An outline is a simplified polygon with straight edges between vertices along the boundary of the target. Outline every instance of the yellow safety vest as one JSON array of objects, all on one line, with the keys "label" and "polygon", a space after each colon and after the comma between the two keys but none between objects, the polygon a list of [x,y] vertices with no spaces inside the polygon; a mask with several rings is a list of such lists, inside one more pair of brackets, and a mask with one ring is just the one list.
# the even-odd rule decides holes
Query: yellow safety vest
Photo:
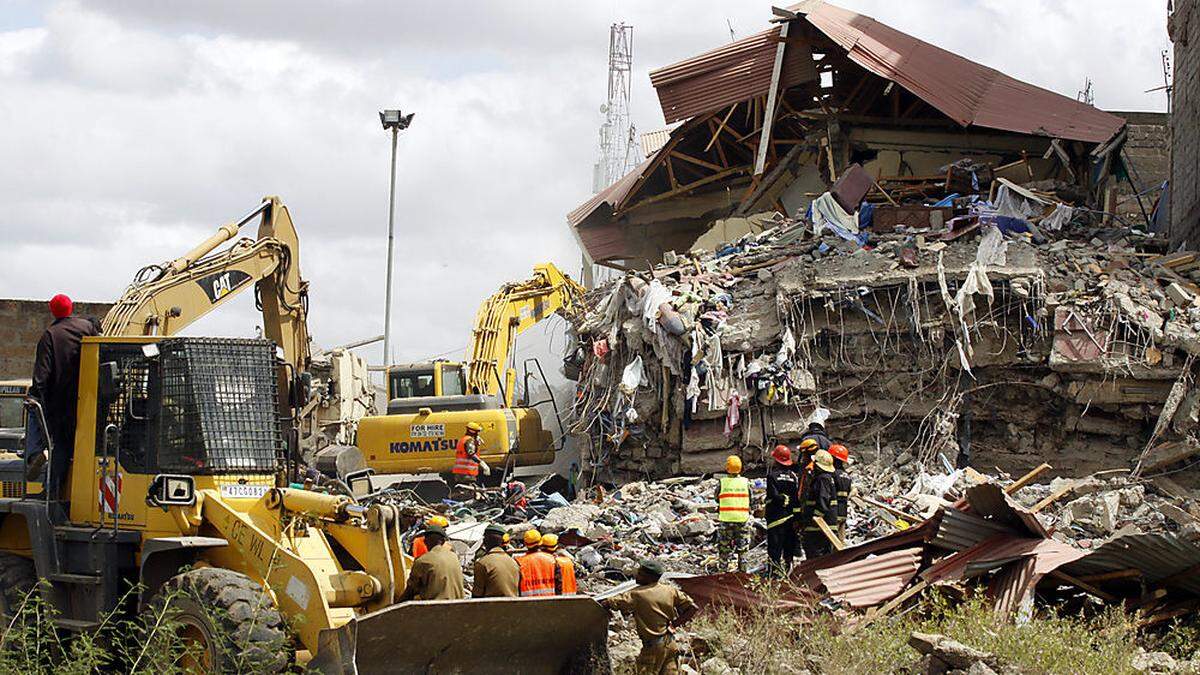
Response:
[{"label": "yellow safety vest", "polygon": [[750,491],[749,482],[747,478],[740,476],[725,476],[720,479],[720,489],[718,500],[719,521],[724,522],[743,523],[749,521]]}]

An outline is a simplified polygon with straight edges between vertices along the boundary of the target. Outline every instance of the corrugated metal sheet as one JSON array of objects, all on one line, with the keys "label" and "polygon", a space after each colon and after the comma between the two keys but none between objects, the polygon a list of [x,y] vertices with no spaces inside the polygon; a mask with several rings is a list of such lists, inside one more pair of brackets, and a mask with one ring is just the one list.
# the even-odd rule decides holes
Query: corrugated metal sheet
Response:
[{"label": "corrugated metal sheet", "polygon": [[[752,585],[759,583],[757,578],[747,574],[733,573],[680,577],[672,580],[695,601],[700,608],[711,606],[729,606],[743,609],[762,608],[768,600],[752,589]],[[806,598],[797,594],[785,594],[773,600],[773,606],[780,610],[787,610],[810,606],[814,598]]]},{"label": "corrugated metal sheet", "polygon": [[670,137],[670,129],[665,128],[644,133],[640,137],[640,145],[644,157],[649,157],[665,145]]},{"label": "corrugated metal sheet", "polygon": [[1010,616],[1019,610],[1024,603],[1032,600],[1032,591],[1043,575],[1036,572],[1036,559],[1024,559],[1009,563],[998,573],[989,586],[989,593],[994,599],[994,612],[996,617],[1001,618]]},{"label": "corrugated metal sheet", "polygon": [[962,125],[972,125],[1021,133],[1100,143],[1110,139],[1125,125],[1123,119],[1070,98],[1024,82],[898,31],[873,19],[818,0],[807,0],[788,9],[805,14],[808,21],[845,50],[853,61],[876,75],[895,82]]},{"label": "corrugated metal sheet", "polygon": [[[1064,571],[1074,576],[1083,576],[1123,570],[1134,568],[1141,570],[1146,581],[1153,584],[1200,566],[1200,546],[1172,534],[1137,534],[1118,537],[1102,545],[1089,554],[1065,567]],[[1200,571],[1178,579],[1170,586],[1200,596]]]},{"label": "corrugated metal sheet", "polygon": [[815,588],[822,583],[817,575],[818,571],[864,558],[869,555],[918,545],[927,542],[935,530],[937,524],[931,519],[909,529],[897,531],[879,538],[814,559],[805,561],[793,568],[790,579],[796,586]]},{"label": "corrugated metal sheet", "polygon": [[1038,520],[1036,516],[1019,505],[1004,492],[1002,487],[994,483],[984,483],[967,489],[966,499],[972,513],[994,522],[1026,531],[1031,536],[1042,538],[1049,536],[1045,528]]},{"label": "corrugated metal sheet", "polygon": [[1087,551],[1050,539],[1019,537],[1000,533],[962,552],[948,556],[921,573],[922,578],[932,583],[955,581],[988,571],[1026,557],[1036,558],[1035,571],[1041,576],[1087,555]]},{"label": "corrugated metal sheet", "polygon": [[[735,103],[767,94],[769,90],[780,29],[775,27],[682,61],[650,72],[651,84],[656,88],[665,119],[669,123],[726,108]],[[780,77],[781,84],[785,88],[816,79],[817,75],[809,48],[789,44],[785,51]]]},{"label": "corrugated metal sheet", "polygon": [[937,546],[954,551],[963,551],[998,534],[1016,535],[1016,530],[1004,524],[991,521],[970,513],[951,508],[947,508],[943,510],[937,531],[931,543]]},{"label": "corrugated metal sheet", "polygon": [[854,607],[867,607],[882,603],[898,595],[918,572],[924,548],[916,547],[897,550],[858,561],[821,570],[816,573],[832,597],[847,603]]}]

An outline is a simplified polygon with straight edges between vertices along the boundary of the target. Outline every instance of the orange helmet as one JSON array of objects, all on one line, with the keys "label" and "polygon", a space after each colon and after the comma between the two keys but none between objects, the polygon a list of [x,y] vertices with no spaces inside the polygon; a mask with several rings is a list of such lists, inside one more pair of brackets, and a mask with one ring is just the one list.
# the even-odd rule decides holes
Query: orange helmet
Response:
[{"label": "orange helmet", "polygon": [[846,446],[839,444],[830,445],[829,452],[833,458],[846,463],[849,459],[849,452]]}]

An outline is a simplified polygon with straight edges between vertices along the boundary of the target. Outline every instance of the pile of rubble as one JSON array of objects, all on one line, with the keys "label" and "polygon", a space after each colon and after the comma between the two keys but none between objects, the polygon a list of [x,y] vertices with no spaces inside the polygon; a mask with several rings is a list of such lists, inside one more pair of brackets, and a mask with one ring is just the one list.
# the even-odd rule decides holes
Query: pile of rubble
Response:
[{"label": "pile of rubble", "polygon": [[[578,343],[567,365],[579,375],[574,431],[583,442],[591,478],[614,481],[716,471],[729,448],[741,448],[751,461],[764,456],[774,442],[801,436],[814,408],[831,409],[831,422],[856,446],[899,445],[927,465],[941,452],[956,463],[1023,471],[1047,458],[1072,475],[1132,466],[1148,448],[1165,456],[1158,469],[1200,452],[1190,437],[1196,427],[1199,395],[1188,388],[1200,342],[1200,289],[1192,282],[1200,267],[1193,254],[1165,254],[1164,242],[1070,205],[1056,192],[1041,192],[998,178],[991,193],[930,197],[925,205],[876,205],[864,200],[852,219],[839,203],[859,204],[870,188],[842,197],[837,184],[801,218],[769,213],[717,222],[718,235],[685,255],[669,253],[652,271],[630,272],[593,292],[573,328]],[[896,224],[896,209],[908,215]]]}]

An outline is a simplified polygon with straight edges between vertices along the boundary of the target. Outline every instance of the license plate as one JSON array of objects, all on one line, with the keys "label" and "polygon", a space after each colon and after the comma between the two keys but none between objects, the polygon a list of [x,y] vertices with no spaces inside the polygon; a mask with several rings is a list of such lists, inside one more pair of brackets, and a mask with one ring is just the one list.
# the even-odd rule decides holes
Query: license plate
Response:
[{"label": "license plate", "polygon": [[234,485],[221,485],[221,497],[237,499],[258,499],[265,496],[270,487],[265,485],[247,485],[238,484]]}]

